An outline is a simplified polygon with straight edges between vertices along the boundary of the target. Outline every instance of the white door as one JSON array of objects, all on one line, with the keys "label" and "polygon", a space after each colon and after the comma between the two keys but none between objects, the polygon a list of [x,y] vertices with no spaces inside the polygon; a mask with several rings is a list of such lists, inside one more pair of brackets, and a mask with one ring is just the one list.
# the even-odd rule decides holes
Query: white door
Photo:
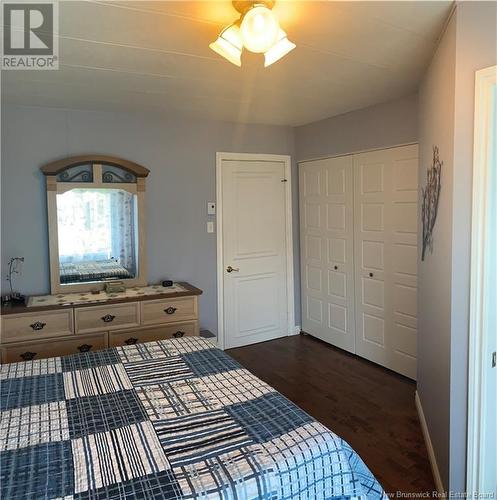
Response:
[{"label": "white door", "polygon": [[217,174],[221,176],[222,219],[222,258],[217,262],[222,268],[222,312],[224,348],[237,347],[289,335],[291,329],[290,318],[293,318],[288,291],[289,280],[288,271],[291,266],[291,239],[288,234],[288,227],[291,207],[287,206],[290,196],[286,193],[290,183],[286,176],[285,160],[244,159],[242,154],[239,159],[222,159]]},{"label": "white door", "polygon": [[354,283],[353,250],[353,172],[352,155],[335,158],[305,162],[300,165],[301,255],[302,289],[302,327],[304,331],[350,352],[355,352]]},{"label": "white door", "polygon": [[413,145],[354,155],[355,199],[355,266],[356,350],[357,354],[411,378],[416,379],[417,297],[417,201],[418,145]]}]

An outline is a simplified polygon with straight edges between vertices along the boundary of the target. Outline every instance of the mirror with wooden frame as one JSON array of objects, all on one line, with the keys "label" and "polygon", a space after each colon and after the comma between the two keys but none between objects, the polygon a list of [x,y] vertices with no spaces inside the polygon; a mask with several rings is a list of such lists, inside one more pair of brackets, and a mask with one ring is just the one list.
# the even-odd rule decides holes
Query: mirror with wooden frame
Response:
[{"label": "mirror with wooden frame", "polygon": [[109,156],[88,155],[68,158],[47,164],[41,170],[46,177],[48,212],[51,294],[77,292],[103,289],[106,283],[118,280],[124,282],[125,286],[143,286],[147,284],[145,239],[145,182],[150,170],[133,162]]}]

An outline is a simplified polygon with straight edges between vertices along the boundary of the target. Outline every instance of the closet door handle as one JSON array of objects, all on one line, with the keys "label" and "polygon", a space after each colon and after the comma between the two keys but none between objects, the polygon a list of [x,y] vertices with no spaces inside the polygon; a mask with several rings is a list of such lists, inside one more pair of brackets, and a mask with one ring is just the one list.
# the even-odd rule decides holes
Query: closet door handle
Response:
[{"label": "closet door handle", "polygon": [[27,352],[20,354],[21,359],[22,359],[25,361],[33,360],[37,353],[36,353],[28,351]]},{"label": "closet door handle", "polygon": [[138,339],[136,338],[131,337],[123,342],[127,345],[133,345],[137,343]]},{"label": "closet door handle", "polygon": [[371,272],[369,274],[370,279],[371,278],[375,275]]},{"label": "closet door handle", "polygon": [[334,270],[338,270],[338,266],[336,264],[334,267]]}]

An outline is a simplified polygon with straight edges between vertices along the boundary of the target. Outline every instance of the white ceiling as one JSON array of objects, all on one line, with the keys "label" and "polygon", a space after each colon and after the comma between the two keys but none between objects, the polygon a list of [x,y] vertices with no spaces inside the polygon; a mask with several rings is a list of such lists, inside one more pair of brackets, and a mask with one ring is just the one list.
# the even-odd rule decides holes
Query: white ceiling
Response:
[{"label": "white ceiling", "polygon": [[2,101],[30,105],[85,109],[173,112],[224,120],[287,125],[300,125],[406,95],[414,91],[432,55],[451,8],[450,1],[319,2],[313,1],[277,1],[274,9],[283,28],[297,45],[295,50],[269,68],[263,68],[263,56],[244,52],[242,68],[234,66],[210,50],[207,45],[215,39],[222,28],[238,17],[229,0],[218,1],[59,1],[60,69],[56,71],[3,71]]}]

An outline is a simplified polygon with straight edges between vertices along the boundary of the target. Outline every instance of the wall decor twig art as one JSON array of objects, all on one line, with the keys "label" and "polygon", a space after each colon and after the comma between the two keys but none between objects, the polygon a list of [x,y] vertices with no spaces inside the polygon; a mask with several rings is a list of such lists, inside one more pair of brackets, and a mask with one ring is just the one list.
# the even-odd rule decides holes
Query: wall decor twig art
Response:
[{"label": "wall decor twig art", "polygon": [[424,261],[426,249],[429,248],[431,253],[433,250],[433,229],[437,218],[439,198],[441,187],[441,171],[443,163],[439,158],[439,150],[437,146],[433,147],[433,159],[432,166],[427,171],[427,180],[426,185],[422,190],[422,227],[423,231],[422,238],[422,256],[421,260]]}]

